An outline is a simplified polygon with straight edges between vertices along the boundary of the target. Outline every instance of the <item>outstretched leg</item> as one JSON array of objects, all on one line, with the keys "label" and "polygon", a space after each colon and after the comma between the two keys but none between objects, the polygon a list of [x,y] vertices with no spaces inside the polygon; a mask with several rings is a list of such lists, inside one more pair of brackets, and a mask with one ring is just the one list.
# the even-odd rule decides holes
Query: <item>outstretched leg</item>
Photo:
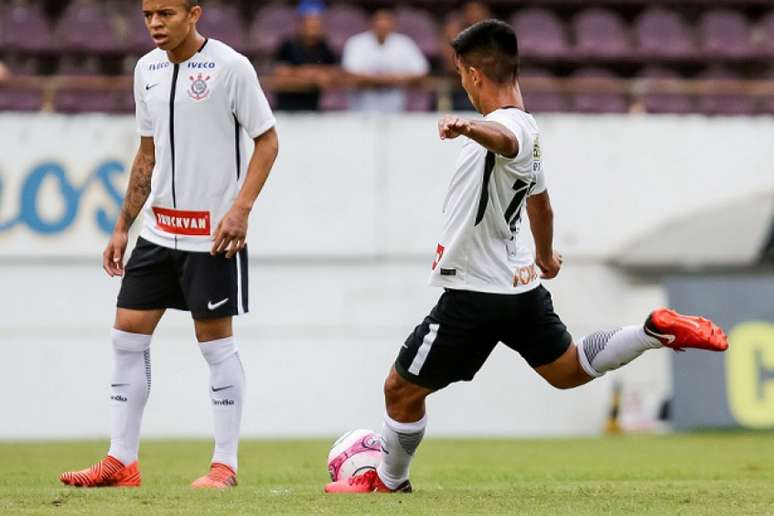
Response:
[{"label": "outstretched leg", "polygon": [[667,347],[680,351],[686,348],[692,348],[723,352],[728,346],[726,336],[720,328],[711,321],[701,317],[682,315],[672,310],[661,308],[651,313],[643,325],[635,325],[594,332],[581,339],[579,346],[572,345],[562,356],[550,364],[538,367],[536,371],[555,387],[564,389],[576,387],[619,367],[627,364],[649,349]]}]

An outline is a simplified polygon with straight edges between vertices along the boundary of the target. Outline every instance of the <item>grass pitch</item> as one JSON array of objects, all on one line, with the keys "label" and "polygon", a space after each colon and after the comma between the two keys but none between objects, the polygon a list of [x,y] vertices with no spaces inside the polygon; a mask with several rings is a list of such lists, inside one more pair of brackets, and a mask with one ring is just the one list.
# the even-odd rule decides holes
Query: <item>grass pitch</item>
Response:
[{"label": "grass pitch", "polygon": [[60,487],[56,479],[60,471],[85,466],[105,452],[105,442],[0,443],[0,514],[122,514],[133,515],[180,514],[505,514],[656,514],[774,514],[774,433],[725,433],[708,434],[588,439],[525,440],[457,440],[429,439],[421,445],[411,474],[416,493],[409,495],[324,496],[321,489],[326,479],[325,461],[330,441],[246,441],[241,444],[240,486],[228,492],[191,491],[188,484],[207,469],[211,443],[198,441],[148,441],[143,444],[141,462],[144,483],[141,489],[107,489],[85,490]]}]

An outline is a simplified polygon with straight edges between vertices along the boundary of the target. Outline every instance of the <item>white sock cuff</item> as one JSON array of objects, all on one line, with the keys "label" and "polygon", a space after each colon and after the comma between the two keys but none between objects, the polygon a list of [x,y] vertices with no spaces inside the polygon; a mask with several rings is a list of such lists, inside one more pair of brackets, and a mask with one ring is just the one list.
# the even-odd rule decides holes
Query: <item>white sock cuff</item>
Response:
[{"label": "white sock cuff", "polygon": [[133,352],[143,352],[149,349],[151,342],[152,335],[139,334],[122,331],[114,328],[111,332],[111,336],[113,347],[117,350]]},{"label": "white sock cuff", "polygon": [[201,352],[208,364],[213,365],[221,363],[232,355],[238,352],[234,337],[230,337],[199,343]]},{"label": "white sock cuff", "polygon": [[583,370],[590,376],[595,378],[603,376],[604,373],[600,373],[594,369],[588,360],[584,347],[584,337],[579,341],[580,343],[577,347],[578,360]]},{"label": "white sock cuff", "polygon": [[396,421],[387,414],[385,414],[384,419],[386,425],[395,432],[407,434],[419,433],[425,429],[427,422],[427,413],[419,421],[406,423]]}]

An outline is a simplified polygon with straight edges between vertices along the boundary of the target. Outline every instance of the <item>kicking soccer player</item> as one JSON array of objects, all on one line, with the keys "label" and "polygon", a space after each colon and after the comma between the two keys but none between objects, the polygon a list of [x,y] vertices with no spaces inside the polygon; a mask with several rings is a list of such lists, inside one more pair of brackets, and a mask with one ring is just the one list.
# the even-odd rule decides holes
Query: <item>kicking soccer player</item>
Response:
[{"label": "kicking soccer player", "polygon": [[[134,92],[140,144],[132,169],[123,208],[103,257],[103,267],[109,276],[123,276],[112,335],[114,366],[111,388],[111,442],[107,457],[88,469],[61,474],[61,482],[78,487],[140,486],[141,480],[137,459],[142,415],[150,390],[150,338],[167,308],[191,311],[198,345],[210,368],[210,393],[214,417],[215,448],[209,473],[192,483],[194,488],[223,488],[236,485],[237,452],[242,410],[244,375],[232,329],[232,316],[248,312],[248,297],[246,237],[249,213],[268,176],[279,149],[274,118],[250,61],[222,42],[205,39],[195,27],[203,12],[197,0],[142,0],[146,25],[157,48],[142,57],[135,68]],[[142,208],[144,226],[126,267],[123,263],[128,231]]]},{"label": "kicking soccer player", "polygon": [[[326,493],[410,492],[409,465],[423,437],[426,425],[425,398],[455,381],[471,381],[499,340],[522,355],[531,366],[553,386],[563,389],[576,387],[632,361],[646,350],[664,347],[675,349],[697,348],[723,352],[728,343],[721,329],[708,320],[658,308],[641,324],[595,332],[581,339],[577,347],[553,308],[550,294],[539,281],[556,277],[563,261],[553,248],[553,216],[543,169],[539,129],[533,117],[525,111],[517,80],[518,62],[517,38],[509,24],[487,19],[460,33],[452,43],[462,84],[475,108],[485,116],[481,122],[448,116],[439,121],[440,139],[466,137],[444,206],[445,223],[433,266],[431,284],[445,289],[437,305],[408,338],[386,380],[384,388],[386,405],[381,462],[375,471],[326,485]],[[517,244],[525,204],[536,249]]]}]

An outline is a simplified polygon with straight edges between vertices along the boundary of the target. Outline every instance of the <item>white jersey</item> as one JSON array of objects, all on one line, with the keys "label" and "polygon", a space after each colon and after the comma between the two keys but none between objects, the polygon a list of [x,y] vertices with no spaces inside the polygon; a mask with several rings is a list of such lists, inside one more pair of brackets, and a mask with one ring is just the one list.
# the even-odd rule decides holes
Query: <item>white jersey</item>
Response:
[{"label": "white jersey", "polygon": [[513,132],[519,143],[519,152],[513,159],[497,155],[470,139],[465,139],[444,205],[445,220],[441,238],[438,244],[430,281],[431,285],[454,289],[506,294],[519,294],[533,289],[540,285],[539,272],[535,264],[533,238],[528,230],[521,235],[527,197],[546,191],[540,146],[540,131],[532,115],[515,108],[501,108],[487,115],[484,120],[497,122]]},{"label": "white jersey", "polygon": [[189,60],[176,64],[170,62],[165,51],[156,48],[139,60],[135,69],[134,92],[139,135],[154,138],[156,160],[151,183],[151,192],[144,208],[144,225],[140,236],[158,245],[188,251],[205,252],[210,250],[217,225],[232,205],[243,183],[254,148],[253,139],[275,126],[275,119],[259,84],[255,70],[248,59],[220,41],[209,39]]}]

